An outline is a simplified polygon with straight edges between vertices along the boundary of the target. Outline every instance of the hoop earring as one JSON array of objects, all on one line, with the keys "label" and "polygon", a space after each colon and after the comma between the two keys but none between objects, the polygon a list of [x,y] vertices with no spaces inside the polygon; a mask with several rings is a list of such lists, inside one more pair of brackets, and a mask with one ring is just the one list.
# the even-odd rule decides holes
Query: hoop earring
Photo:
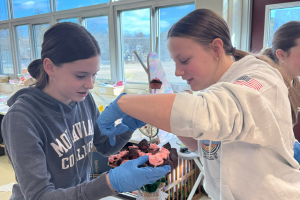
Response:
[{"label": "hoop earring", "polygon": [[282,61],[282,65],[284,63],[283,59]]},{"label": "hoop earring", "polygon": [[53,84],[54,82],[52,78],[50,81],[50,84]]}]

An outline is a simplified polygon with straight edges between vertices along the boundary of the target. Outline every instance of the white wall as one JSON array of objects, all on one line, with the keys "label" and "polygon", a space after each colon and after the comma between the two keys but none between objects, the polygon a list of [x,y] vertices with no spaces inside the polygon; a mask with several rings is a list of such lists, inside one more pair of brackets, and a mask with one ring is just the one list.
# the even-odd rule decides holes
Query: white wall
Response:
[{"label": "white wall", "polygon": [[216,12],[220,15],[222,16],[223,0],[195,0],[195,9],[204,8],[212,10]]}]

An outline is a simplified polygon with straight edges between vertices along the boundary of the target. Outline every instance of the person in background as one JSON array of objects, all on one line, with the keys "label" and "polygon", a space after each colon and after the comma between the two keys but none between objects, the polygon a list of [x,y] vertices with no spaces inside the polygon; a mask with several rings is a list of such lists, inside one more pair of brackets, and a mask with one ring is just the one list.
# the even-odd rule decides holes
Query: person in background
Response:
[{"label": "person in background", "polygon": [[[298,122],[298,110],[300,106],[300,85],[298,76],[300,76],[300,21],[291,21],[282,25],[274,34],[272,42],[272,48],[266,48],[261,54],[266,55],[272,59],[275,63],[285,69],[285,70],[288,75],[289,80],[290,84],[288,88],[294,91],[289,94],[295,93],[295,96],[289,95],[290,101],[296,102],[291,104],[292,116],[293,121],[292,121],[295,126]],[[300,143],[296,140],[294,144],[294,157],[300,164]]]},{"label": "person in background", "polygon": [[138,168],[138,166],[146,162],[150,157],[146,156],[127,162],[121,166],[104,173],[94,180],[90,180],[91,163],[92,159],[91,155],[92,147],[95,146],[98,152],[104,156],[108,156],[116,153],[127,143],[135,129],[144,125],[144,123],[125,114],[121,117],[126,125],[116,131],[120,134],[112,138],[102,134],[97,125],[96,121],[99,116],[99,112],[89,91],[93,88],[96,74],[99,70],[101,54],[99,46],[96,40],[84,27],[74,23],[67,22],[53,25],[50,29],[45,32],[42,46],[41,59],[34,60],[28,67],[29,74],[36,79],[34,86],[19,90],[7,101],[10,108],[2,121],[2,130],[6,151],[14,169],[17,183],[13,187],[11,200],[31,199],[36,200],[64,200],[68,199],[77,200],[97,200],[107,196],[115,195],[119,192],[128,192],[136,190],[146,184],[153,183],[170,171],[170,165],[155,168],[145,167]]},{"label": "person in background", "polygon": [[193,91],[200,91],[197,96],[182,93],[174,94],[123,95],[111,105],[110,109],[120,109],[121,113],[99,115],[97,122],[102,133],[111,136],[116,133],[109,126],[124,113],[147,123],[174,134],[192,151],[198,150],[199,155],[204,168],[204,187],[206,191],[213,200],[223,199],[230,200],[238,199],[247,200],[260,199],[295,200],[300,198],[300,177],[299,164],[293,157],[293,145],[295,140],[293,132],[292,119],[290,108],[295,102],[289,100],[289,95],[293,97],[295,90],[287,90],[290,84],[289,78],[284,69],[278,66],[266,56],[254,56],[233,47],[231,41],[228,26],[221,16],[210,10],[204,9],[197,9],[182,18],[169,29],[168,36],[168,50],[176,66],[175,75],[187,81]]}]

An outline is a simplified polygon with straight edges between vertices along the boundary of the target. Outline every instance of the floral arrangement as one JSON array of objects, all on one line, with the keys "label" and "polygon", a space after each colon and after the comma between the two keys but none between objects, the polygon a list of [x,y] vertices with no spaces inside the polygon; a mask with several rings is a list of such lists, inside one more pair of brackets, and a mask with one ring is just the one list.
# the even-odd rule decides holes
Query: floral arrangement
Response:
[{"label": "floral arrangement", "polygon": [[[146,166],[155,167],[160,167],[166,165],[170,165],[172,170],[178,166],[178,156],[176,148],[171,148],[170,143],[167,143],[160,148],[155,143],[149,145],[147,140],[143,139],[137,146],[129,146],[127,151],[122,151],[118,154],[110,156],[108,160],[111,167],[116,167],[121,165],[127,161],[135,159],[141,156],[148,155],[150,159],[145,163],[138,167],[148,167]],[[152,184],[148,184],[142,187],[138,192],[139,199],[146,199],[148,200],[153,199],[157,200],[158,199],[165,199],[167,196],[167,194],[161,191],[163,187],[167,182],[165,176]]]}]

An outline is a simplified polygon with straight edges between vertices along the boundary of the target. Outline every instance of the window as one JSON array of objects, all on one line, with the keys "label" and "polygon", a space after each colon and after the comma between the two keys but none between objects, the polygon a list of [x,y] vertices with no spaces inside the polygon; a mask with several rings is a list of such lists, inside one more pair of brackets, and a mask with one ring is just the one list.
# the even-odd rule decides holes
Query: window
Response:
[{"label": "window", "polygon": [[101,61],[100,70],[96,78],[104,80],[110,80],[111,78],[110,58],[109,39],[108,20],[108,16],[100,16],[102,17],[97,17],[85,18],[84,21],[85,26],[90,33],[94,36],[98,43],[100,47],[101,53]]},{"label": "window", "polygon": [[23,68],[27,68],[30,63],[32,59],[31,54],[30,40],[29,33],[29,29],[28,25],[22,25],[16,27],[17,38],[18,52],[19,56],[20,70]]},{"label": "window", "polygon": [[7,20],[8,20],[7,4],[6,0],[0,0],[0,21]]},{"label": "window", "polygon": [[173,60],[171,58],[168,51],[167,46],[167,35],[169,30],[174,23],[187,14],[195,9],[195,4],[190,4],[192,5],[186,5],[170,7],[160,8],[159,11],[159,45],[158,54],[160,58],[161,63],[163,67],[169,82],[183,83],[187,83],[180,77],[176,77],[175,74],[175,64]]},{"label": "window", "polygon": [[287,22],[292,21],[300,21],[300,6],[299,2],[292,2],[290,3],[274,4],[266,6],[265,21],[265,25],[264,46],[268,45],[268,47],[271,47],[272,45],[273,36],[277,29],[282,25]]},{"label": "window", "polygon": [[37,59],[41,58],[41,54],[43,39],[44,33],[49,29],[50,25],[51,24],[38,24],[33,26],[34,41],[35,51],[35,59]]},{"label": "window", "polygon": [[241,34],[242,12],[242,1],[238,0],[233,0],[232,3],[233,4],[231,10],[232,8],[231,15],[232,13],[231,31],[231,39],[233,47],[235,47],[238,49],[240,49]]},{"label": "window", "polygon": [[77,0],[56,0],[57,10],[58,11],[69,9],[77,8],[81,7],[94,5],[99,4],[108,3],[111,1],[109,0]]},{"label": "window", "polygon": [[12,56],[10,40],[9,29],[4,29],[0,30],[0,64],[1,74],[14,74],[13,66],[12,61]]},{"label": "window", "polygon": [[50,12],[50,1],[48,0],[40,0],[36,1],[30,0],[12,0],[13,4],[13,8],[14,18],[19,18],[24,17],[41,14],[48,13]]},{"label": "window", "polygon": [[139,56],[145,64],[147,61],[147,56],[150,51],[150,11],[149,7],[144,9],[141,9],[121,12],[122,46],[122,57],[124,65],[125,77],[125,82],[148,82],[148,77],[142,66],[137,58],[133,52],[136,50]]},{"label": "window", "polygon": [[286,8],[276,9],[272,9],[270,13],[269,35],[270,36],[269,39],[268,46],[271,46],[272,44],[273,36],[277,29],[282,25],[287,22],[292,21],[300,21],[300,7],[294,7],[290,8]]},{"label": "window", "polygon": [[[147,57],[150,52],[155,50],[155,37],[159,38],[158,48],[157,51],[170,82],[175,83],[186,83],[179,77],[175,77],[175,65],[168,53],[166,39],[167,33],[170,27],[183,16],[195,9],[194,1],[176,0],[177,1],[137,0],[132,1],[124,0],[0,0],[0,25],[1,29],[0,42],[0,73],[15,73],[11,78],[15,78],[22,68],[27,68],[31,61],[35,59],[41,58],[41,50],[44,32],[50,27],[51,22],[55,23],[62,22],[71,22],[83,25],[97,40],[101,50],[101,59],[100,70],[96,79],[115,82],[123,80],[129,83],[143,83],[143,85],[131,84],[134,90],[134,87],[143,88],[148,81],[148,76],[135,54],[132,52],[136,51],[144,63],[147,64]],[[6,31],[4,35],[4,28]]]},{"label": "window", "polygon": [[78,23],[78,18],[70,18],[68,19],[62,19],[58,21],[60,22],[69,22]]}]

